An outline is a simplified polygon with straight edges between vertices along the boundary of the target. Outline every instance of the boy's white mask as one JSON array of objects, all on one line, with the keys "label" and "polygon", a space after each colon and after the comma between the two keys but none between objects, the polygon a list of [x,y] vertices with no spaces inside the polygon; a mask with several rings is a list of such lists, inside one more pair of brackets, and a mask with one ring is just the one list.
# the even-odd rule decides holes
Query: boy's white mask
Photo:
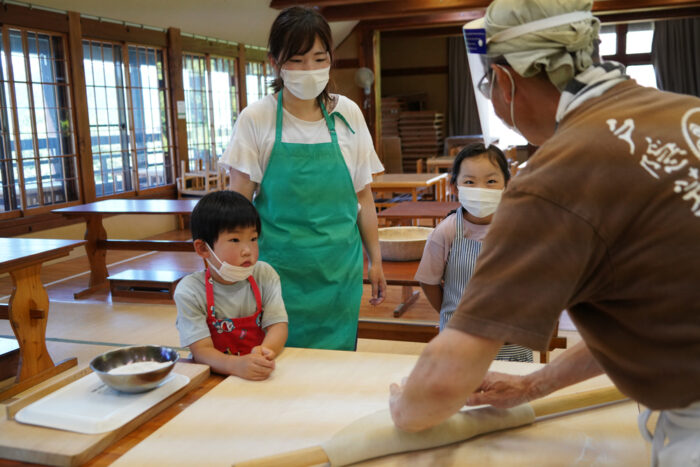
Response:
[{"label": "boy's white mask", "polygon": [[218,269],[208,258],[206,261],[210,268],[214,270],[222,279],[228,282],[236,282],[247,279],[251,275],[252,275],[255,264],[247,267],[236,266],[220,260],[209,245],[205,243],[210,252],[213,256],[221,265]]},{"label": "boy's white mask", "polygon": [[320,95],[325,88],[329,80],[330,66],[316,70],[290,70],[282,68],[280,71],[280,76],[284,83],[284,87],[288,89],[293,95],[302,100],[307,100],[314,99]]},{"label": "boy's white mask", "polygon": [[462,186],[458,186],[458,198],[460,203],[469,213],[478,218],[482,218],[487,217],[495,212],[502,197],[503,189],[488,189]]}]

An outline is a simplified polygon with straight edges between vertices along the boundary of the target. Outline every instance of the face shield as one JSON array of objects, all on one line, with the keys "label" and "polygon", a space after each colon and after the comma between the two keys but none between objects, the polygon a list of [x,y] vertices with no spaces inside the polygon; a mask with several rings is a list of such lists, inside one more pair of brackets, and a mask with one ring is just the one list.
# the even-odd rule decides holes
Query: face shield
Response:
[{"label": "face shield", "polygon": [[[484,18],[480,18],[463,25],[463,34],[466,46],[468,62],[484,140],[487,145],[498,139],[498,135],[492,134],[493,127],[490,123],[490,117],[493,113],[490,100],[493,81],[493,72],[491,65],[495,63],[508,63],[517,70],[526,62],[528,67],[539,55],[535,46],[522,37],[531,33],[585,20],[589,20],[593,17],[590,11],[576,11],[545,18],[514,26],[497,32],[487,39]],[[500,43],[509,43],[509,49],[513,50],[514,41],[521,43],[523,49],[511,57],[508,53],[502,55],[493,51],[491,57],[488,53],[490,47],[498,50]],[[522,55],[532,49],[532,55]]]},{"label": "face shield", "polygon": [[490,109],[491,105],[490,100],[491,85],[493,77],[493,71],[491,68],[491,61],[487,55],[487,45],[486,32],[484,28],[484,19],[481,18],[468,23],[463,26],[463,34],[466,46],[468,63],[477,106],[478,113],[481,125],[483,138],[486,145],[492,144],[497,138],[492,135],[490,131]]}]

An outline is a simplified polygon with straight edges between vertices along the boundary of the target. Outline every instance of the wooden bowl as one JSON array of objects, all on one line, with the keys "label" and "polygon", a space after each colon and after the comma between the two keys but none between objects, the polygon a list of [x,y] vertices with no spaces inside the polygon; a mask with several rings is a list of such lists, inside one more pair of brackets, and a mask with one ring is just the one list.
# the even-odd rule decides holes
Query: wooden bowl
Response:
[{"label": "wooden bowl", "polygon": [[379,228],[379,241],[382,259],[388,261],[415,261],[421,259],[428,235],[433,231],[433,228],[425,227],[403,226]]}]

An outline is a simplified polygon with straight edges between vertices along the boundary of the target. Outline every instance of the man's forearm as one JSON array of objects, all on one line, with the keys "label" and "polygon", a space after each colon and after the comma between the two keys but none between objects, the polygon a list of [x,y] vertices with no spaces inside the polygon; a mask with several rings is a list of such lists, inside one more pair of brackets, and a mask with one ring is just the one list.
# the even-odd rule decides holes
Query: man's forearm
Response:
[{"label": "man's forearm", "polygon": [[478,387],[502,343],[447,328],[427,346],[410,375],[400,394],[393,395],[390,402],[393,420],[399,428],[409,431],[419,431],[435,425],[459,410],[464,404],[469,394]]},{"label": "man's forearm", "polygon": [[543,368],[524,377],[529,388],[529,400],[543,397],[557,390],[602,374],[603,370],[598,364],[583,341],[582,341],[567,350]]}]

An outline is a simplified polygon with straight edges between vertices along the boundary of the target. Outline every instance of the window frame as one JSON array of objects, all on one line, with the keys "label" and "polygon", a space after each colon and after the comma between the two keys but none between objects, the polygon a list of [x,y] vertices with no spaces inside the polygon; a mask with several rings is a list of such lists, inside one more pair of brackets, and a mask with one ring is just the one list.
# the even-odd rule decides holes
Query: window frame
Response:
[{"label": "window frame", "polygon": [[[105,39],[85,35],[81,36],[81,47],[85,42],[116,45],[121,49],[121,62],[123,67],[122,78],[122,86],[124,91],[126,104],[125,111],[128,128],[129,152],[131,165],[129,172],[131,189],[107,194],[97,195],[97,185],[94,170],[92,183],[95,188],[95,200],[100,200],[133,196],[142,197],[159,192],[166,188],[175,186],[177,177],[175,155],[174,126],[171,105],[171,90],[167,47],[151,44],[145,44],[134,41]],[[141,188],[139,179],[138,152],[136,145],[135,124],[130,67],[129,46],[158,50],[162,53],[163,67],[163,76],[165,96],[164,100],[165,108],[159,110],[166,115],[167,120],[168,146],[170,182],[158,186]],[[88,130],[86,137],[92,149],[92,131]],[[91,150],[92,159],[91,163],[94,164],[95,153]],[[164,171],[167,170],[168,164],[164,163]],[[88,121],[88,128],[92,127],[92,122]],[[103,46],[101,46],[102,57],[104,57]],[[89,120],[89,98],[87,103]],[[86,92],[90,86],[85,84]],[[83,64],[86,58],[83,54]]]},{"label": "window frame", "polygon": [[[611,60],[616,61],[626,66],[635,65],[653,65],[652,60],[651,52],[645,53],[628,54],[626,51],[627,39],[627,34],[629,30],[629,22],[623,23],[604,23],[604,25],[608,25],[615,26],[616,42],[616,53],[613,55],[600,56],[602,60]],[[642,21],[646,23],[648,22],[653,24],[654,20]]]},{"label": "window frame", "polygon": [[[209,170],[216,170],[218,158],[221,156],[217,153],[217,128],[214,107],[214,90],[212,82],[212,60],[219,59],[230,61],[232,65],[232,75],[234,83],[229,87],[235,87],[236,104],[236,108],[232,109],[233,116],[232,129],[242,109],[240,108],[239,83],[240,79],[238,75],[239,65],[239,57],[229,56],[213,53],[182,51],[183,65],[183,84],[184,82],[185,60],[192,57],[197,57],[204,60],[205,66],[205,78],[207,87],[204,93],[206,94],[209,141]],[[207,170],[206,164],[202,163],[203,167],[199,167],[198,161],[204,160],[200,158],[191,159],[189,150],[191,143],[188,138],[187,163],[185,168],[189,171]],[[221,146],[225,149],[228,142]]]},{"label": "window frame", "polygon": [[[13,219],[48,213],[54,209],[83,204],[82,187],[83,182],[80,167],[80,157],[78,147],[77,120],[75,107],[74,84],[72,78],[70,65],[72,58],[70,52],[68,33],[60,31],[14,24],[2,23],[0,30],[7,75],[3,81],[7,86],[9,93],[7,104],[8,112],[12,121],[12,132],[8,131],[8,137],[14,138],[18,180],[13,181],[19,185],[19,193],[14,193],[15,201],[19,207],[6,211],[0,212],[0,220]],[[28,33],[60,37],[63,48],[63,61],[67,102],[67,108],[70,112],[72,154],[66,154],[55,157],[61,159],[73,157],[75,175],[71,180],[75,180],[76,199],[60,203],[45,205],[40,173],[40,169],[37,169],[37,195],[40,201],[40,206],[27,207],[27,196],[22,153],[21,136],[17,106],[15,72],[12,63],[12,52],[10,38],[10,30],[20,31],[22,41],[24,66],[27,71],[26,81],[31,122],[32,142],[34,149],[33,161],[40,168],[40,158],[38,154],[38,142],[36,116],[36,108],[34,103],[33,86],[35,82],[32,78],[28,50]],[[7,161],[13,162],[12,153]]]}]

